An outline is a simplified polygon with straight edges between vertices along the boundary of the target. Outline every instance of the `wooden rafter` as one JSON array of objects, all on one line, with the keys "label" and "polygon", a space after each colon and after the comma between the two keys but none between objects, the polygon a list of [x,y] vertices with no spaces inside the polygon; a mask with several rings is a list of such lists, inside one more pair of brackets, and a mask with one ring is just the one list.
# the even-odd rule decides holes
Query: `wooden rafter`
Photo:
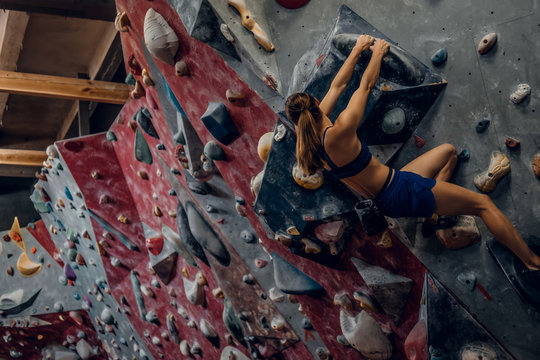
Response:
[{"label": "wooden rafter", "polygon": [[45,151],[31,150],[7,149],[0,149],[0,165],[24,166],[39,167],[43,166],[43,163],[47,158]]},{"label": "wooden rafter", "polygon": [[17,94],[39,96],[68,99],[119,104],[123,104],[128,100],[130,90],[127,84],[88,80],[74,78],[4,71],[0,71],[0,92],[4,92]]}]

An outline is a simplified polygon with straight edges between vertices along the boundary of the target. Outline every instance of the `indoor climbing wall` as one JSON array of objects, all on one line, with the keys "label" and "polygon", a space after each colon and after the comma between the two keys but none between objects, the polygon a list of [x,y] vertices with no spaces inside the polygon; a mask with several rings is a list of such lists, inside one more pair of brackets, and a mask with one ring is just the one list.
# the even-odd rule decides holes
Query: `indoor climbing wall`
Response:
[{"label": "indoor climbing wall", "polygon": [[[14,289],[1,296],[0,307],[24,300],[23,314],[51,304],[57,312],[73,310],[89,314],[81,321],[96,328],[92,345],[99,339],[102,347],[85,352],[86,359],[106,352],[110,358],[165,358],[242,359],[250,358],[325,359],[532,358],[540,349],[533,339],[539,330],[537,291],[530,287],[536,276],[526,272],[507,250],[491,240],[484,227],[471,218],[460,218],[458,224],[423,235],[417,220],[387,219],[389,226],[377,229],[349,189],[324,171],[306,177],[295,164],[296,129],[283,115],[285,97],[296,91],[308,91],[321,99],[360,34],[367,33],[391,42],[359,131],[379,159],[398,168],[423,152],[444,142],[454,143],[461,155],[454,181],[477,191],[488,192],[530,241],[537,241],[539,205],[530,203],[539,190],[532,163],[540,145],[533,115],[539,78],[527,79],[534,56],[509,40],[519,32],[536,44],[533,4],[524,2],[506,12],[499,4],[475,17],[455,4],[405,2],[385,9],[380,3],[286,0],[273,1],[161,0],[148,1],[118,0],[116,26],[120,30],[131,96],[107,133],[62,141],[47,149],[49,158],[31,197],[44,223],[35,229],[48,229],[50,240],[41,242],[58,263],[47,280],[66,295],[55,301],[41,294],[29,300]],[[25,246],[7,240],[3,247],[19,245],[22,260],[11,259],[11,273],[19,261],[33,283],[21,289],[34,292],[45,264],[28,253],[30,239]],[[370,59],[367,51],[360,59],[334,116],[345,106]],[[75,339],[48,351],[80,353]],[[434,13],[451,14],[453,18],[433,18]]]}]

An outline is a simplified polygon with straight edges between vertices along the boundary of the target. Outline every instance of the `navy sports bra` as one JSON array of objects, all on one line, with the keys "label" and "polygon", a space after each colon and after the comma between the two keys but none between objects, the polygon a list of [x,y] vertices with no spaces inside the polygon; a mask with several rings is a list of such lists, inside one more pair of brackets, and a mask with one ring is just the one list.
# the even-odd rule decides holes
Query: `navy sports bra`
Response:
[{"label": "navy sports bra", "polygon": [[326,132],[331,126],[329,126],[324,130],[322,142],[323,148],[323,154],[324,158],[328,164],[331,168],[330,173],[340,179],[348,178],[355,175],[359,173],[366,168],[372,159],[372,155],[367,145],[363,139],[360,139],[361,143],[361,150],[357,157],[349,163],[343,166],[339,167],[334,164],[329,157],[324,148],[324,143]]}]

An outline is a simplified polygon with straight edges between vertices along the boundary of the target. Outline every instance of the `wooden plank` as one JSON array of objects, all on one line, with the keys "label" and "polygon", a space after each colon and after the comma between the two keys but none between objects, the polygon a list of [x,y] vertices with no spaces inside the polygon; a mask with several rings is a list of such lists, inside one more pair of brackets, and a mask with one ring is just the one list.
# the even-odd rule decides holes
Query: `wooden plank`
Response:
[{"label": "wooden plank", "polygon": [[0,3],[0,9],[23,11],[31,13],[42,13],[62,16],[67,17],[74,17],[109,21],[113,21],[116,15],[116,6],[114,0],[49,0],[45,1],[41,0],[2,0]]},{"label": "wooden plank", "polygon": [[119,104],[124,104],[129,97],[130,91],[128,84],[89,80],[64,77],[4,71],[0,71],[0,91],[17,94],[79,100]]},{"label": "wooden plank", "polygon": [[78,101],[74,101],[72,106],[69,112],[64,119],[59,129],[56,137],[57,141],[62,140],[65,138],[74,120],[78,113],[79,105]]},{"label": "wooden plank", "polygon": [[[16,67],[22,47],[23,41],[29,18],[28,14],[24,12],[12,11],[0,12],[0,70],[13,71],[17,68]],[[0,126],[2,123],[3,115],[6,108],[8,93],[0,93]]]},{"label": "wooden plank", "polygon": [[39,167],[20,166],[14,165],[0,165],[0,177],[23,177],[30,178],[35,176],[35,172],[41,168]]},{"label": "wooden plank", "polygon": [[32,150],[6,149],[0,149],[0,165],[28,166],[40,167],[43,166],[43,162],[47,159],[46,151]]}]

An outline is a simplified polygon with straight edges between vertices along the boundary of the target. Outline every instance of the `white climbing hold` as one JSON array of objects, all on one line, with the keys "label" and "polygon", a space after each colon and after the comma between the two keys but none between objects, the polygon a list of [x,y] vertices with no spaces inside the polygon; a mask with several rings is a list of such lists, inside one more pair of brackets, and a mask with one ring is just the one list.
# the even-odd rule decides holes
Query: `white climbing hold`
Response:
[{"label": "white climbing hold", "polygon": [[523,83],[518,85],[516,90],[510,95],[510,99],[513,103],[517,104],[522,102],[531,92],[531,86],[527,84]]},{"label": "white climbing hold", "polygon": [[367,358],[375,360],[386,360],[391,358],[392,352],[392,346],[390,342],[384,334],[378,322],[370,315],[366,311],[362,311],[356,316],[350,315],[347,310],[341,309],[340,314],[340,323],[343,334],[351,346],[360,352]]}]

